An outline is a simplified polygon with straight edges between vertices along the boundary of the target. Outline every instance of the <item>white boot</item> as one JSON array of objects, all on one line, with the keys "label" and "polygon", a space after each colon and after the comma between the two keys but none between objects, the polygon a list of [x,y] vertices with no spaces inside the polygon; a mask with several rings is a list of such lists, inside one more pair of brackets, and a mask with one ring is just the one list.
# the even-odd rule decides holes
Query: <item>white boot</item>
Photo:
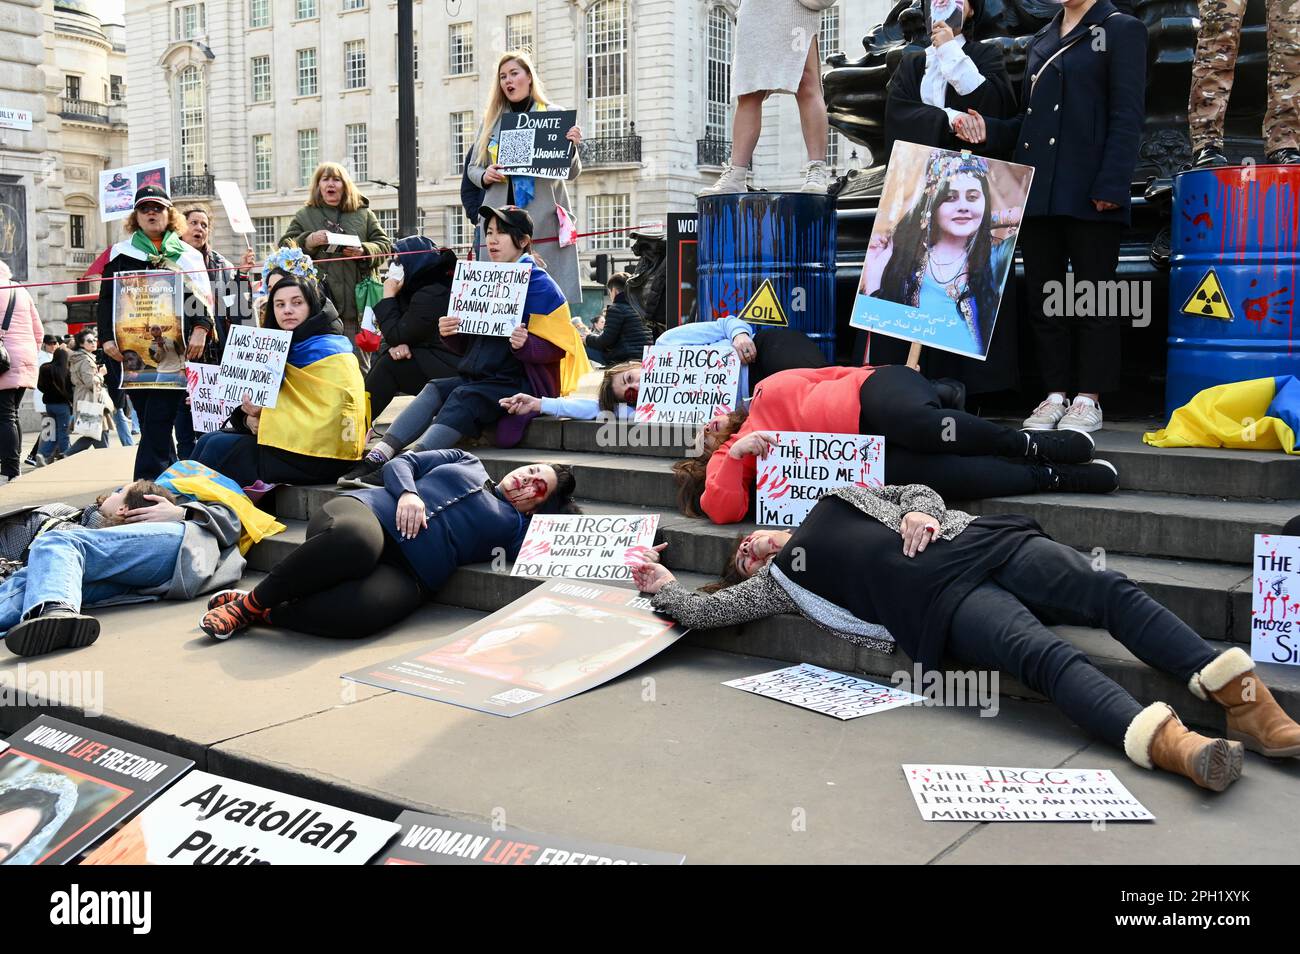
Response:
[{"label": "white boot", "polygon": [[801,189],[803,193],[826,194],[829,186],[830,172],[826,165],[823,161],[811,161],[805,167],[805,182]]},{"label": "white boot", "polygon": [[746,182],[749,171],[748,167],[729,165],[714,184],[699,191],[697,196],[746,193],[748,189]]}]

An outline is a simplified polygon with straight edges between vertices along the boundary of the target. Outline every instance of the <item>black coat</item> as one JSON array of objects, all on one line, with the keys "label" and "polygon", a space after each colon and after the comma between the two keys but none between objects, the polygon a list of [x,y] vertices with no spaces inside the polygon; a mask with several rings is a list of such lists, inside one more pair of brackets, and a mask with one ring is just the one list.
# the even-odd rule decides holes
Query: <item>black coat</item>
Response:
[{"label": "black coat", "polygon": [[634,307],[629,303],[625,292],[620,292],[608,307],[605,314],[605,326],[602,334],[585,339],[587,346],[605,355],[608,363],[641,359],[644,347],[652,343],[650,332]]},{"label": "black coat", "polygon": [[[1118,11],[1110,0],[1099,0],[1064,39],[1059,32],[1063,10],[1031,39],[1020,97],[1022,112],[1009,120],[987,120],[989,145],[998,151],[1013,150],[1012,160],[1034,166],[1035,172],[1025,216],[1066,216],[1078,219],[1129,224],[1131,180],[1136,167],[1144,117],[1147,31],[1142,21]],[[1080,36],[1084,37],[1044,68],[1043,64],[1063,45]],[[1117,203],[1118,209],[1097,212],[1093,199]],[[1083,36],[1095,26],[1099,30],[1092,36]]]},{"label": "black coat", "polygon": [[406,282],[395,297],[382,299],[373,309],[386,349],[405,344],[410,348],[413,360],[427,379],[454,376],[461,357],[446,346],[438,330],[438,319],[448,314],[456,257],[450,249],[442,249],[437,261],[422,268],[418,274]]}]

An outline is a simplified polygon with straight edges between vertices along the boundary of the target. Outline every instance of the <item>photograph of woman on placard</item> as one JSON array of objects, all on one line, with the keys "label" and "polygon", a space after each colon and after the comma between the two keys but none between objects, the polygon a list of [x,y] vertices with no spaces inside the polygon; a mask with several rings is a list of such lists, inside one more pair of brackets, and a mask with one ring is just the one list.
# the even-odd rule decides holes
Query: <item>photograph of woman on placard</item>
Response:
[{"label": "photograph of woman on placard", "polygon": [[982,359],[987,356],[1001,295],[1013,258],[1016,230],[1033,171],[1029,167],[898,141],[891,156],[880,207],[868,247],[853,316],[854,326],[920,342],[926,346]]}]

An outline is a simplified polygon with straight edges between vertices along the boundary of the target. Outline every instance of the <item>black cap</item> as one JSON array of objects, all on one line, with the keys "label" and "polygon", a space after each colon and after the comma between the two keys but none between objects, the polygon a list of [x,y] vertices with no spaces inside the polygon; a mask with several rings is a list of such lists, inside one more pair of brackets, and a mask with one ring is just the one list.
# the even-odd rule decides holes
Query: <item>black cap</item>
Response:
[{"label": "black cap", "polygon": [[172,207],[173,204],[165,189],[156,185],[146,185],[136,191],[133,208],[138,208],[143,202],[154,202],[168,208]]},{"label": "black cap", "polygon": [[485,221],[492,218],[496,218],[501,222],[530,236],[534,234],[534,225],[531,215],[525,210],[517,206],[504,206],[495,208],[484,205],[480,207],[479,217]]},{"label": "black cap", "polygon": [[43,345],[48,346],[61,344],[62,339],[54,335],[46,334],[43,338]]}]

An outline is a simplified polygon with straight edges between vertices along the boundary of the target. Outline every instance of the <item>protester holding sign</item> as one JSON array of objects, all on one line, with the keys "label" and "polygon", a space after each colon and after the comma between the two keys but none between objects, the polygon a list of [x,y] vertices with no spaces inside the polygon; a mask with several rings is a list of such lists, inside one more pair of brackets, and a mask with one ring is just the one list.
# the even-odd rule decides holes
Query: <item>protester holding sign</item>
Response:
[{"label": "protester holding sign", "polygon": [[[198,360],[205,352],[214,333],[211,287],[201,253],[181,241],[187,226],[165,190],[157,186],[145,186],[136,192],[134,209],[126,220],[124,229],[129,238],[114,245],[102,274],[97,311],[99,337],[106,355],[113,360],[108,377],[109,389],[116,388],[121,377],[124,354],[116,343],[115,306],[117,295],[115,276],[124,272],[169,270],[184,272],[181,320],[187,359]],[[184,389],[145,388],[134,388],[130,394],[139,416],[141,436],[135,462],[135,478],[153,479],[177,459],[172,433],[185,396]]]},{"label": "protester holding sign", "polygon": [[1030,688],[1047,696],[1074,722],[1123,750],[1138,765],[1177,773],[1218,792],[1241,776],[1242,742],[1207,738],[1188,730],[1165,702],[1143,706],[1040,620],[1104,628],[1146,664],[1175,677],[1201,699],[1213,699],[1227,710],[1229,736],[1275,755],[1300,755],[1300,728],[1279,708],[1240,647],[1220,653],[1120,572],[1098,570],[1086,556],[1047,537],[1033,520],[1017,515],[979,516],[947,509],[941,496],[922,484],[879,488],[845,487],[827,494],[795,532],[759,531],[744,538],[712,593],[690,593],[659,563],[643,561],[633,571],[641,591],[655,594],[654,607],[693,629],[729,626],[786,612],[800,613],[846,640],[887,654],[900,647],[924,672],[941,672],[946,653],[970,667],[1005,669]]},{"label": "protester holding sign", "polygon": [[576,483],[568,467],[541,463],[518,468],[494,484],[477,458],[455,449],[403,454],[384,465],[382,486],[331,498],[313,514],[307,529],[307,540],[280,563],[251,592],[221,592],[212,599],[200,625],[208,635],[223,640],[257,622],[315,635],[342,638],[366,637],[405,618],[435,594],[460,565],[492,560],[503,551],[513,561],[523,542],[533,512],[574,512],[571,497]]},{"label": "protester holding sign", "polygon": [[[495,207],[516,206],[527,211],[533,222],[532,236],[536,243],[542,244],[548,271],[568,302],[576,305],[582,302],[582,293],[577,244],[560,239],[562,219],[571,223],[574,215],[564,180],[537,177],[513,173],[498,162],[502,121],[505,114],[554,111],[528,52],[510,51],[500,57],[497,64],[497,78],[484,109],[483,120],[464,176],[474,185],[485,189],[482,205]],[[490,256],[485,230],[476,230],[476,259]],[[574,125],[565,132],[565,140],[576,147],[582,144],[581,128]],[[582,160],[575,153],[567,178],[574,179],[582,172]]]}]

